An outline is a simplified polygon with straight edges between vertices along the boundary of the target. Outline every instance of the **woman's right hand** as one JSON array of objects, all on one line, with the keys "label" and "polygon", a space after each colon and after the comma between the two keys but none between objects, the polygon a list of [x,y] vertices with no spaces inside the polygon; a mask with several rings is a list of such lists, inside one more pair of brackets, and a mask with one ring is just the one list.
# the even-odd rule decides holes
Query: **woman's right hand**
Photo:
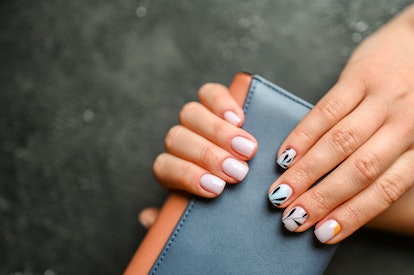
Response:
[{"label": "woman's right hand", "polygon": [[233,184],[243,180],[248,172],[248,164],[245,162],[255,155],[258,145],[256,139],[240,127],[244,121],[243,111],[230,94],[225,86],[218,84],[204,84],[198,92],[200,102],[188,102],[182,109],[179,116],[180,124],[175,126],[170,129],[165,139],[166,152],[159,155],[154,162],[153,171],[158,181],[164,186],[171,189],[183,190],[202,197],[212,198],[221,194],[227,182]]}]

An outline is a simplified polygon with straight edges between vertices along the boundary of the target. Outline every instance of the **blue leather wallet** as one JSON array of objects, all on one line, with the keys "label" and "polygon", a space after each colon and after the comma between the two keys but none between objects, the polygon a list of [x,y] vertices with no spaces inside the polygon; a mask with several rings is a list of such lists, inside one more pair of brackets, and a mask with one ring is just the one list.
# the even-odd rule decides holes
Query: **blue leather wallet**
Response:
[{"label": "blue leather wallet", "polygon": [[185,210],[148,274],[307,274],[322,274],[327,266],[336,249],[336,245],[326,245],[318,243],[311,229],[303,233],[292,233],[283,228],[281,221],[282,210],[275,208],[268,200],[267,191],[271,183],[284,172],[276,164],[276,155],[281,143],[307,112],[311,109],[312,105],[286,91],[258,75],[251,75],[247,96],[244,103],[245,121],[243,128],[257,138],[259,146],[256,156],[249,163],[250,170],[246,178],[236,185],[228,185],[223,193],[216,199],[191,198]]}]

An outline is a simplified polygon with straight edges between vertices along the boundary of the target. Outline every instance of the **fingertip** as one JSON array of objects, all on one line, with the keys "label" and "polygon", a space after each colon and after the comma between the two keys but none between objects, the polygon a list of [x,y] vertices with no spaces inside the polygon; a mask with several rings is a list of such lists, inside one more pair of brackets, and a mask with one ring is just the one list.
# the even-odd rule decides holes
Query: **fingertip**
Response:
[{"label": "fingertip", "polygon": [[138,216],[138,220],[142,226],[143,225],[145,228],[149,229],[155,222],[158,217],[159,213],[159,209],[154,207],[148,207],[141,211]]},{"label": "fingertip", "polygon": [[225,120],[235,126],[240,127],[242,124],[242,118],[241,118],[234,112],[230,110],[228,110],[224,112],[223,117]]},{"label": "fingertip", "polygon": [[211,194],[212,197],[216,197],[220,195],[223,191],[225,187],[226,183],[225,181],[218,177],[214,175],[207,173],[203,175],[202,175],[200,179],[200,185],[204,191],[206,191]]},{"label": "fingertip", "polygon": [[297,155],[297,153],[295,149],[290,147],[286,149],[278,156],[277,161],[276,161],[279,166],[285,169],[289,168],[289,166],[291,166]]},{"label": "fingertip", "polygon": [[320,224],[315,228],[314,233],[319,242],[329,244],[333,244],[334,242],[334,237],[336,237],[342,230],[342,228],[340,224],[337,220],[333,219],[328,219]]},{"label": "fingertip", "polygon": [[257,151],[258,147],[257,141],[253,138],[254,141],[251,140],[251,138],[247,138],[242,136],[235,136],[231,141],[231,146],[233,150],[242,155],[246,158],[249,159],[254,156]]}]

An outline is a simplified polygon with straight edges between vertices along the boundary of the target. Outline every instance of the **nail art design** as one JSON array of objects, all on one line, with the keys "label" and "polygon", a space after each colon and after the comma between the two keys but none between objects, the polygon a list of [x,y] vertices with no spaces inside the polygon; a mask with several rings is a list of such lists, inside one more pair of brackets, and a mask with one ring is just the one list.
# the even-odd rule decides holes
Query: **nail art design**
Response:
[{"label": "nail art design", "polygon": [[322,243],[324,243],[328,241],[338,234],[341,230],[341,226],[340,225],[336,220],[331,219],[326,221],[316,229],[315,229],[314,233],[318,240]]},{"label": "nail art design", "polygon": [[307,218],[307,214],[305,210],[301,207],[299,206],[294,207],[289,213],[282,218],[282,221],[286,229],[290,230],[288,231],[293,231],[305,222]]},{"label": "nail art design", "polygon": [[289,148],[284,151],[277,160],[278,165],[285,169],[287,169],[289,166],[293,161],[296,155],[296,151],[292,148]]},{"label": "nail art design", "polygon": [[293,192],[292,188],[289,185],[285,184],[280,184],[268,195],[270,202],[276,206],[279,206],[289,199]]}]

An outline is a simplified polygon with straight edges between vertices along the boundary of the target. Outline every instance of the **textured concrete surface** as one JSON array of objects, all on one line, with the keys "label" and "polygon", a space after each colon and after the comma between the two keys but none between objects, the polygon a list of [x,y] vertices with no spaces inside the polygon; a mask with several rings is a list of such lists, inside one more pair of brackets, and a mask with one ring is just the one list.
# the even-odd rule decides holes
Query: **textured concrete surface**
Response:
[{"label": "textured concrete surface", "polygon": [[[335,81],[348,56],[359,42],[411,2],[407,0],[334,1],[322,0],[273,1],[269,0],[245,1],[149,1],[122,0],[116,1],[43,1],[2,0],[0,7],[0,274],[120,274],[146,231],[137,222],[137,212],[147,205],[160,205],[166,194],[153,178],[151,170],[152,161],[163,148],[163,138],[168,128],[177,122],[177,113],[185,102],[196,99],[196,91],[202,83],[210,81],[228,84],[235,72],[242,70],[258,73],[314,103],[324,94]],[[414,267],[414,239],[371,231],[361,231],[343,243],[326,274],[412,274]]]}]

